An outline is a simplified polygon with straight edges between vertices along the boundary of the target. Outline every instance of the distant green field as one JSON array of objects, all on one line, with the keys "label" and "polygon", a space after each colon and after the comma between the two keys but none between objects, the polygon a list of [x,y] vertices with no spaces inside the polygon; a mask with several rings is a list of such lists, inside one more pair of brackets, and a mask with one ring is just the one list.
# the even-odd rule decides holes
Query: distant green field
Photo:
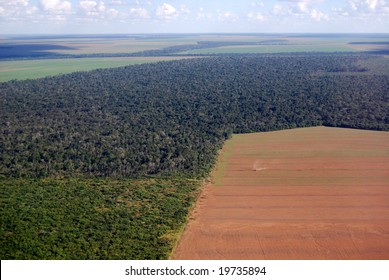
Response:
[{"label": "distant green field", "polygon": [[[350,35],[338,36],[334,35],[280,34],[208,34],[152,35],[88,36],[42,36],[20,37],[4,36],[0,38],[0,44],[11,49],[9,56],[2,56],[8,60],[0,60],[0,82],[16,79],[32,79],[79,71],[86,71],[101,68],[107,68],[175,59],[179,59],[183,57],[161,57],[167,54],[174,56],[174,52],[155,54],[160,57],[109,57],[110,54],[131,53],[154,50],[162,50],[173,46],[190,45],[194,46],[192,50],[184,49],[176,51],[181,55],[189,55],[196,54],[203,55],[245,53],[253,54],[274,53],[329,52],[353,52],[375,50],[385,48],[387,45],[378,45],[373,43],[389,40],[386,35]],[[46,59],[49,54],[70,55],[79,55],[108,54],[107,57],[81,58],[71,59]],[[29,58],[41,52],[43,56],[36,60],[9,60],[14,58],[27,57]],[[208,48],[199,49],[195,46],[200,42],[209,43]],[[35,46],[32,48],[13,50],[12,46],[24,46],[22,45]],[[350,44],[350,42],[363,42],[372,44]],[[273,41],[282,41],[286,44],[270,43]],[[218,47],[217,42],[227,44]]]},{"label": "distant green field", "polygon": [[0,61],[0,82],[3,82],[15,79],[21,80],[26,79],[42,78],[43,77],[80,71],[85,71],[102,68],[110,68],[138,64],[148,63],[171,60],[182,59],[184,57],[138,57],[134,58],[122,57],[118,58],[90,58],[68,59],[52,59],[28,60]]},{"label": "distant green field", "polygon": [[326,45],[262,45],[240,46],[231,46],[211,48],[192,50],[185,52],[180,54],[217,54],[240,53],[278,53],[301,52],[355,52],[356,50],[350,47],[341,45],[333,45],[330,44]]}]

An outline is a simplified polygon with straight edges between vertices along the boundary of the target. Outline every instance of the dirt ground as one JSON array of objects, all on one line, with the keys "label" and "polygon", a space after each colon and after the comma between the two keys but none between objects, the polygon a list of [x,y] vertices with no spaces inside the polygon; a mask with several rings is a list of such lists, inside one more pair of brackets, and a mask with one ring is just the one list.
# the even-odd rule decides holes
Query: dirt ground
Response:
[{"label": "dirt ground", "polygon": [[327,259],[389,259],[389,132],[381,132],[322,127],[316,127],[263,133],[236,135],[227,142],[221,154],[209,185],[204,188],[172,259]]}]

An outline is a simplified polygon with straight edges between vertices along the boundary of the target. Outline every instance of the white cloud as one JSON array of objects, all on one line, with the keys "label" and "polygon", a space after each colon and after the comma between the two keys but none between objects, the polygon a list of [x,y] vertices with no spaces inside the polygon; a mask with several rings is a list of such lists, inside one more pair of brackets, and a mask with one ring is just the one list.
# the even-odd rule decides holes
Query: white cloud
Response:
[{"label": "white cloud", "polygon": [[[185,28],[185,23],[193,23],[193,20],[198,20],[198,25],[190,27],[194,30],[228,29],[232,27],[243,31],[248,25],[250,29],[254,22],[282,22],[274,30],[304,30],[336,32],[342,30],[353,31],[360,26],[366,28],[360,30],[384,32],[389,20],[389,0],[344,0],[340,1],[330,0],[251,0],[237,9],[237,2],[227,1],[221,4],[219,10],[215,10],[214,5],[205,2],[203,7],[190,1],[168,0],[151,1],[147,0],[0,0],[1,29],[5,31],[8,27],[27,25],[32,30],[34,22],[41,26],[57,22],[68,25],[66,30],[72,30],[76,24],[88,22],[97,24],[87,26],[82,31],[90,29],[99,32],[98,23],[104,23],[103,27],[120,26],[130,20],[136,21],[140,19],[146,28],[138,24],[138,30],[157,31],[160,23],[154,19],[158,19],[169,22],[180,19],[183,26],[177,26],[171,25],[171,30],[180,30]],[[213,26],[209,24],[212,20],[221,22]],[[320,22],[327,22],[321,25]],[[232,22],[236,24],[228,24]],[[124,33],[126,29],[122,29]]]},{"label": "white cloud", "polygon": [[28,0],[0,0],[0,15],[4,17],[14,16],[18,16],[22,14],[26,8],[28,6],[29,2]]},{"label": "white cloud", "polygon": [[253,12],[249,12],[247,16],[249,20],[258,21],[262,22],[266,20],[266,18],[263,14],[259,12],[255,13]]},{"label": "white cloud", "polygon": [[168,21],[176,19],[178,17],[179,13],[176,8],[169,4],[165,3],[161,4],[163,5],[158,6],[156,12],[156,16],[160,18]]},{"label": "white cloud", "polygon": [[338,8],[337,7],[333,7],[331,10],[334,15],[338,15],[346,17],[350,15],[350,13],[343,8],[342,7]]},{"label": "white cloud", "polygon": [[282,11],[283,8],[282,5],[278,4],[275,4],[273,7],[273,14],[276,15],[280,15]]},{"label": "white cloud", "polygon": [[98,6],[97,9],[100,13],[101,11],[101,13],[106,11],[106,9],[105,5],[103,1],[100,1]]},{"label": "white cloud", "polygon": [[238,20],[239,18],[240,17],[236,14],[232,12],[228,11],[218,11],[218,19],[221,21],[234,22]]},{"label": "white cloud", "polygon": [[126,2],[125,1],[117,0],[111,0],[110,3],[110,5],[115,5],[119,6],[122,5],[126,5]]},{"label": "white cloud", "polygon": [[277,0],[280,2],[285,2],[300,3],[305,3],[309,4],[316,3],[322,3],[326,1],[327,0]]},{"label": "white cloud", "polygon": [[62,13],[66,13],[71,11],[72,7],[71,3],[69,1],[59,0],[40,0],[40,3],[44,11],[48,11],[48,12],[60,14]]},{"label": "white cloud", "polygon": [[[303,18],[308,16],[316,21],[329,20],[329,15],[313,7],[318,3],[324,2],[324,0],[279,0],[280,3],[278,3],[273,6],[273,15],[293,16]],[[284,2],[282,5],[281,3]]]},{"label": "white cloud", "polygon": [[185,14],[189,15],[191,12],[189,8],[185,5],[181,5],[180,8],[180,12],[181,14]]},{"label": "white cloud", "polygon": [[26,10],[26,14],[28,15],[32,15],[37,13],[39,10],[37,7],[33,6],[32,7],[28,7]]},{"label": "white cloud", "polygon": [[68,20],[72,15],[72,5],[70,1],[62,0],[38,0],[34,1],[24,0],[12,0],[8,1],[0,0],[0,14],[6,21],[10,22],[14,22],[18,25],[25,25],[27,29],[31,24],[42,23],[46,24],[47,22],[54,23],[62,23]]},{"label": "white cloud", "polygon": [[273,6],[273,10],[272,10],[274,15],[279,16],[293,15],[293,12],[290,6],[286,5],[276,4]]},{"label": "white cloud", "polygon": [[374,11],[375,10],[377,6],[379,1],[377,0],[366,0],[366,4],[368,5],[369,9]]},{"label": "white cloud", "polygon": [[389,3],[386,2],[388,1],[382,0],[349,0],[348,2],[349,6],[353,11],[357,12],[366,13],[385,12],[386,9],[389,8]]},{"label": "white cloud", "polygon": [[102,1],[97,2],[95,1],[89,0],[79,1],[79,7],[82,13],[87,16],[96,18],[100,17],[101,18],[105,18],[105,16],[112,18],[117,16],[119,13],[119,11],[115,9],[111,8],[107,8],[104,2]]},{"label": "white cloud", "polygon": [[322,12],[315,9],[313,9],[309,11],[309,13],[312,19],[316,20],[317,21],[325,20],[329,20],[329,16],[326,14]]},{"label": "white cloud", "polygon": [[309,10],[307,6],[308,6],[308,2],[302,1],[303,2],[298,2],[297,5],[300,11],[305,13],[309,13]]},{"label": "white cloud", "polygon": [[115,9],[111,8],[106,11],[108,12],[106,12],[109,17],[116,17],[119,13],[119,11]]},{"label": "white cloud", "polygon": [[79,5],[81,9],[85,11],[86,12],[90,12],[94,10],[97,6],[97,2],[88,0],[84,1],[80,1]]},{"label": "white cloud", "polygon": [[0,4],[3,6],[27,6],[29,4],[29,0],[0,0]]},{"label": "white cloud", "polygon": [[142,8],[131,8],[130,11],[130,15],[134,18],[142,19],[146,19],[150,17],[148,11],[146,9]]},{"label": "white cloud", "polygon": [[349,1],[349,6],[350,4],[351,9],[355,11],[358,10],[358,6],[357,1]]},{"label": "white cloud", "polygon": [[211,14],[206,12],[204,9],[205,8],[200,7],[198,13],[197,11],[196,19],[198,20],[211,19],[212,17],[212,15]]}]

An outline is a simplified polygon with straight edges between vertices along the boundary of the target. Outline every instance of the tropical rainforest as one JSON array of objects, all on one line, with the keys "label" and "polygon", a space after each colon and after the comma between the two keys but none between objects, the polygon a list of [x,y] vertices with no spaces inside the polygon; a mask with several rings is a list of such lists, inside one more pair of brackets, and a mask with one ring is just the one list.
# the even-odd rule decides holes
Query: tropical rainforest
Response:
[{"label": "tropical rainforest", "polygon": [[[233,133],[258,132],[320,125],[389,131],[389,70],[387,58],[366,54],[333,54],[267,55],[240,55],[205,57],[75,73],[32,80],[0,83],[0,140],[1,226],[0,239],[2,251],[1,258],[78,259],[169,258],[168,252],[174,245],[174,234],[185,221],[189,207],[195,198],[196,188],[209,173],[225,140]],[[151,178],[152,183],[145,183],[144,178]]]},{"label": "tropical rainforest", "polygon": [[365,57],[352,55],[319,55],[315,56],[253,57],[229,57],[201,58],[75,73],[41,79],[22,81],[13,81],[0,84],[1,122],[0,145],[1,175],[15,177],[35,177],[65,175],[81,175],[89,177],[113,177],[140,176],[153,174],[166,175],[184,174],[194,176],[203,176],[208,173],[223,142],[232,133],[246,133],[308,126],[323,125],[382,130],[389,130],[388,109],[389,80],[387,74],[366,74],[368,70],[363,64]]}]

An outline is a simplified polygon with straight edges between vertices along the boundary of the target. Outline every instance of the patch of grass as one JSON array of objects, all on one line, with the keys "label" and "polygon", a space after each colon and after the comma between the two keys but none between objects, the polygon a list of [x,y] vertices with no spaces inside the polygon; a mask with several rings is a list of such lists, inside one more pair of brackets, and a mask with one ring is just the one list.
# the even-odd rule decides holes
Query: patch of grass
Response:
[{"label": "patch of grass", "polygon": [[115,58],[90,58],[68,59],[52,59],[28,60],[0,61],[0,82],[3,82],[15,79],[19,80],[40,78],[79,71],[87,71],[100,68],[110,68],[136,64],[151,63],[161,61],[166,61],[170,60],[183,59],[183,57],[139,57],[133,58],[125,57]]},{"label": "patch of grass", "polygon": [[196,180],[171,178],[169,179],[140,179],[136,180],[90,179],[0,179],[0,209],[1,213],[0,228],[0,258],[5,259],[167,259],[171,252],[187,219],[188,212],[195,199],[200,182]]}]

